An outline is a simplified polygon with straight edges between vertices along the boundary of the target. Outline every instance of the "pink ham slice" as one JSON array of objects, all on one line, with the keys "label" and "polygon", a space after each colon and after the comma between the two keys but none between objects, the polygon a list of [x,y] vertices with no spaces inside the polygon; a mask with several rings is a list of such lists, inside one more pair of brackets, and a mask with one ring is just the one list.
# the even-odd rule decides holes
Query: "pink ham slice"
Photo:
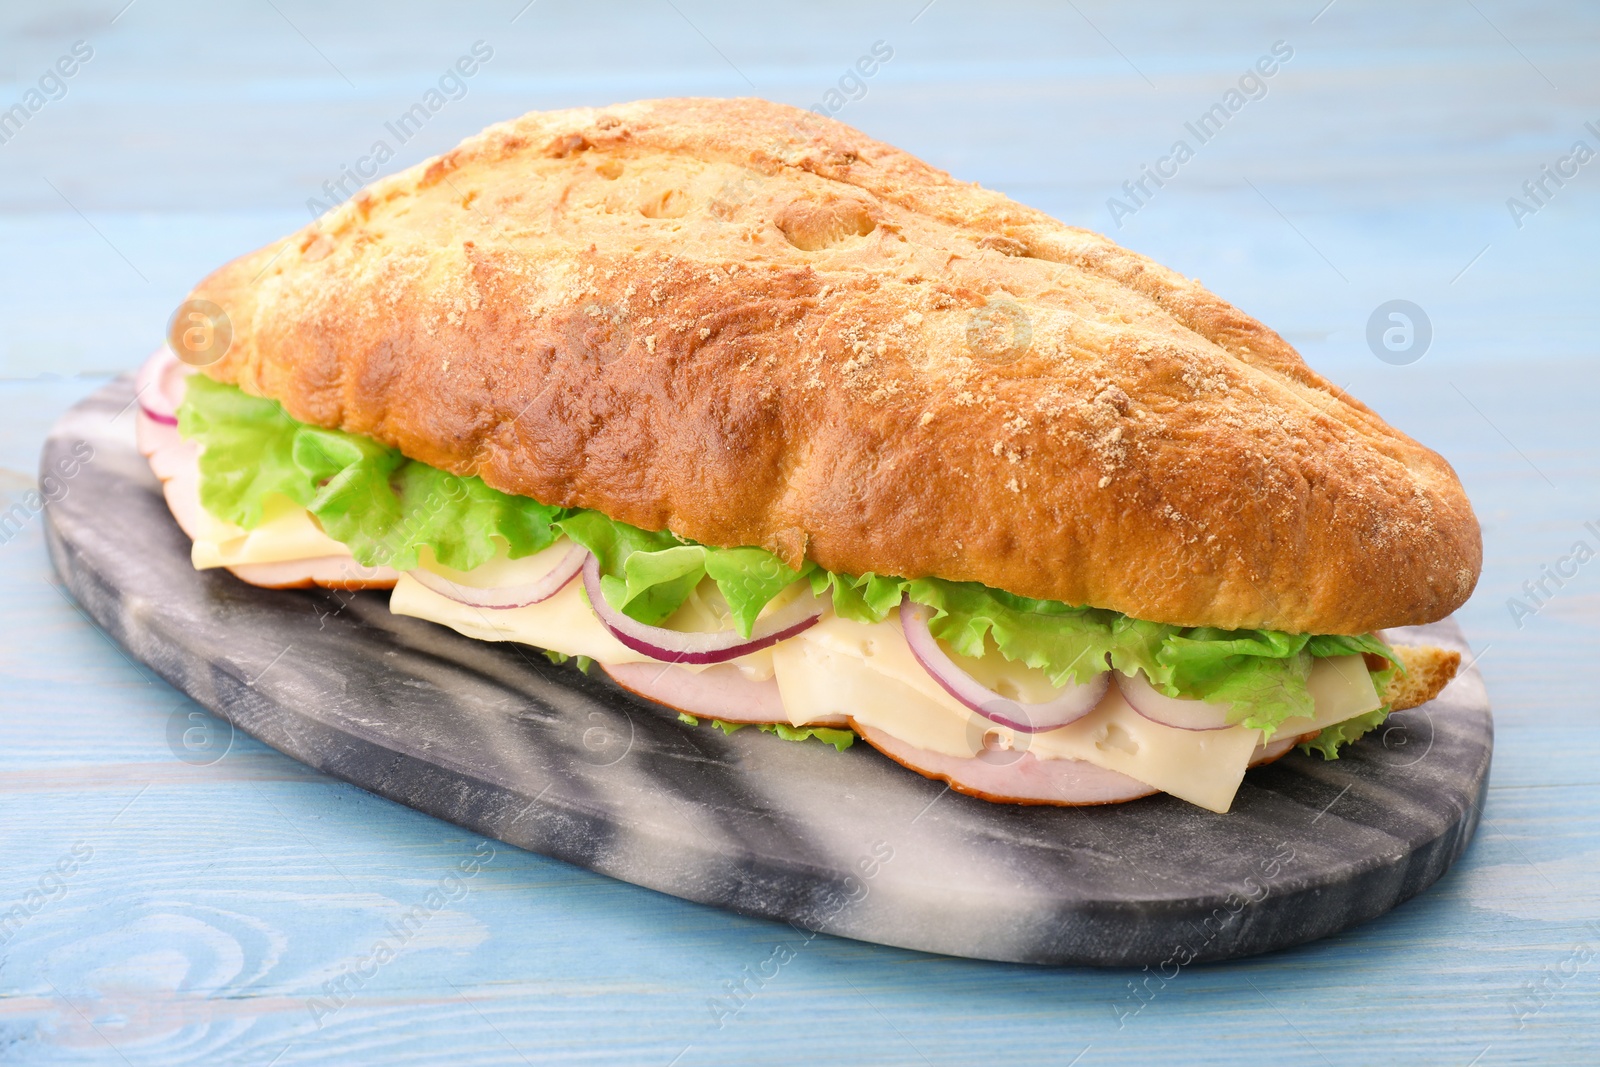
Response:
[{"label": "pink ham slice", "polygon": [[[152,419],[139,409],[136,418],[136,440],[140,453],[148,458],[165,449],[181,447],[186,445],[176,426],[162,423]],[[190,451],[194,447],[189,445]]]},{"label": "pink ham slice", "polygon": [[[694,716],[748,724],[789,723],[775,680],[756,681],[749,678],[734,664],[717,664],[697,673],[682,667],[658,663],[639,662],[602,666],[608,675],[622,687],[640,696]],[[848,724],[844,716],[827,716],[807,725],[842,727]]]},{"label": "pink ham slice", "polygon": [[869,744],[896,762],[927,777],[946,781],[954,790],[986,800],[1004,803],[1080,806],[1119,803],[1160,792],[1150,786],[1129,777],[1084,761],[1067,759],[1038,759],[1030,753],[997,752],[975,757],[950,756],[923,750],[876,729],[852,722],[853,727]]},{"label": "pink ham slice", "polygon": [[276,589],[319,587],[348,590],[375,588],[391,589],[397,578],[397,573],[385,567],[364,568],[349,556],[330,556],[311,559],[300,559],[266,563],[233,565],[225,569],[249,584]]},{"label": "pink ham slice", "polygon": [[1315,736],[1315,732],[1303,735],[1275,740],[1265,745],[1258,745],[1248,766],[1253,767],[1268,764],[1280,758],[1298,743],[1308,740]]},{"label": "pink ham slice", "polygon": [[153,455],[150,462],[163,484],[163,494],[170,510],[181,529],[193,540],[197,538],[201,526],[197,468],[192,464],[185,466],[177,465],[163,477]]},{"label": "pink ham slice", "polygon": [[[998,751],[976,757],[949,756],[924,750],[882,732],[852,721],[852,727],[872,746],[895,761],[927,777],[946,781],[954,790],[994,802],[1078,806],[1120,803],[1160,791],[1132,778],[1085,761],[1066,759],[1039,759],[1026,752],[1019,755]],[[1256,749],[1251,761],[1252,767],[1269,763],[1284,755],[1296,744],[1315,734],[1280,739]]]},{"label": "pink ham slice", "polygon": [[148,460],[154,474],[164,483],[187,472],[194,471],[198,448],[194,443],[183,439],[175,426],[164,424],[151,419],[140,410],[136,417],[136,438],[139,450]]}]

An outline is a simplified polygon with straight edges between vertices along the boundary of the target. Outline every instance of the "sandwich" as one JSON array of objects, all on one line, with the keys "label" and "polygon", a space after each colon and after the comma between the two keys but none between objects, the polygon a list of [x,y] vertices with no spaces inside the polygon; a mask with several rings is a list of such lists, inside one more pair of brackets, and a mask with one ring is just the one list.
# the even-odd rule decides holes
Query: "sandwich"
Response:
[{"label": "sandwich", "polygon": [[1278,335],[1190,280],[1113,243],[947,174],[829,118],[761,100],[676,99],[528,114],[368,187],[297,232],[222,267],[197,286],[138,382],[141,441],[199,568],[224,568],[256,586],[390,589],[390,608],[478,639],[531,646],[573,669],[596,670],[694,728],[760,726],[781,741],[864,742],[904,767],[996,803],[1114,804],[1161,792],[1225,813],[1248,769],[1300,747],[1329,759],[1397,710],[1432,699],[1458,669],[1456,652],[1391,643],[1385,630],[1442,620],[1470,596],[1482,565],[1479,527],[1452,467],[1310,369]]}]

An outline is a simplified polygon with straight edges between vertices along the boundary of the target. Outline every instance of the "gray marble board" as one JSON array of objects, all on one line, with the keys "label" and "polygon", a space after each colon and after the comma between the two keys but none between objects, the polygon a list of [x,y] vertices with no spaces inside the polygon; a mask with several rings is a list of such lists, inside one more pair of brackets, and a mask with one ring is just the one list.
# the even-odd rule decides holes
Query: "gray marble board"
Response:
[{"label": "gray marble board", "polygon": [[[297,760],[385,797],[491,837],[674,896],[862,941],[999,961],[1151,967],[1252,955],[1327,936],[1378,916],[1431,886],[1467,847],[1478,821],[1492,750],[1492,719],[1481,678],[1469,669],[1435,702],[1397,716],[1334,763],[1296,753],[1248,774],[1230,814],[1216,815],[1164,795],[1096,809],[1001,806],[963,796],[899,767],[861,743],[844,753],[747,729],[732,735],[680,724],[673,714],[521,646],[478,642],[421,620],[390,615],[385,594],[258,590],[221,571],[198,572],[132,436],[131,386],[126,378],[108,385],[63,416],[43,448],[42,470],[86,440],[95,454],[47,510],[48,543],[56,570],[81,605],[114,639],[207,709]],[[1467,651],[1458,626],[1448,620],[1401,635]]]}]

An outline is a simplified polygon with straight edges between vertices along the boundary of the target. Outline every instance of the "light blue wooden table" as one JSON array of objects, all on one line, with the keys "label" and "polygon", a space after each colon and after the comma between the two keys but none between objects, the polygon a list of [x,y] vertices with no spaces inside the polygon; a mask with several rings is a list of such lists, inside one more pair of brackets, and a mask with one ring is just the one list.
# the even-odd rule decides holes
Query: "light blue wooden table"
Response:
[{"label": "light blue wooden table", "polygon": [[[27,110],[0,133],[0,509],[23,502],[21,528],[0,544],[0,884],[1,1063],[260,1064],[1222,1063],[1600,1063],[1600,562],[1567,558],[1578,541],[1600,550],[1600,316],[1600,161],[1562,163],[1578,139],[1600,151],[1600,12],[1592,5],[1470,0],[1246,4],[830,3],[758,14],[748,5],[669,0],[609,8],[557,0],[353,5],[90,0],[75,5],[9,2],[0,11],[0,106]],[[819,937],[694,906],[499,845],[387,966],[360,965],[389,922],[482,846],[475,836],[314,773],[242,736],[212,765],[180,761],[168,739],[196,708],[110,645],[56,589],[28,499],[40,440],[58,412],[150,351],[186,287],[212,267],[305,221],[308,203],[386,141],[396,169],[522,110],[665,95],[752,93],[824,109],[955,172],[1115,238],[1193,276],[1285,333],[1312,364],[1456,463],[1483,519],[1487,566],[1463,618],[1497,709],[1498,746],[1480,838],[1460,867],[1424,897],[1350,934],[1285,953],[1160,977],[987,965]],[[1433,338],[1418,362],[1379,361],[1365,339],[1373,309],[1395,298],[1424,308]],[[447,83],[426,123],[403,142],[388,128],[480,40],[493,54],[470,79]],[[1227,110],[1228,90],[1276,43],[1293,52]],[[1228,121],[1204,141],[1185,128],[1221,102]],[[876,44],[893,52],[869,79],[846,74]],[[740,983],[755,991],[719,1019],[710,1006]],[[1177,175],[1127,198],[1146,164]],[[1526,193],[1545,165],[1577,172]],[[794,954],[775,974],[769,961],[780,942]]]}]

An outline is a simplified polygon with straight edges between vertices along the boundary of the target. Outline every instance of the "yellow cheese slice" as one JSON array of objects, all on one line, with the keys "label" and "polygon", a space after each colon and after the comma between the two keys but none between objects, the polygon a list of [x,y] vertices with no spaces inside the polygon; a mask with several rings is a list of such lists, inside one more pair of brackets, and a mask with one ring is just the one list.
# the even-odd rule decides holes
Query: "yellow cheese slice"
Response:
[{"label": "yellow cheese slice", "polygon": [[322,532],[306,509],[284,496],[273,494],[264,503],[262,524],[248,530],[217,518],[197,504],[196,515],[199,528],[193,543],[191,558],[196,569],[332,557],[350,557],[349,548]]},{"label": "yellow cheese slice", "polygon": [[450,627],[467,636],[481,640],[518,642],[573,656],[586,656],[603,663],[647,662],[651,659],[622,645],[595,619],[578,580],[570,583],[552,597],[540,603],[509,609],[491,609],[469,606],[432,591],[407,574],[402,574],[391,593],[390,610],[396,614],[418,617]]},{"label": "yellow cheese slice", "polygon": [[[402,574],[391,593],[390,610],[396,614],[421,618],[444,625],[478,640],[519,642],[572,656],[586,656],[603,664],[659,662],[622,644],[594,616],[580,581],[574,580],[553,596],[540,603],[512,609],[488,609],[469,606],[432,591],[407,574]],[[769,648],[731,661],[751,680],[762,681],[772,677],[772,654]],[[683,665],[683,669],[699,671],[705,666]]]}]

